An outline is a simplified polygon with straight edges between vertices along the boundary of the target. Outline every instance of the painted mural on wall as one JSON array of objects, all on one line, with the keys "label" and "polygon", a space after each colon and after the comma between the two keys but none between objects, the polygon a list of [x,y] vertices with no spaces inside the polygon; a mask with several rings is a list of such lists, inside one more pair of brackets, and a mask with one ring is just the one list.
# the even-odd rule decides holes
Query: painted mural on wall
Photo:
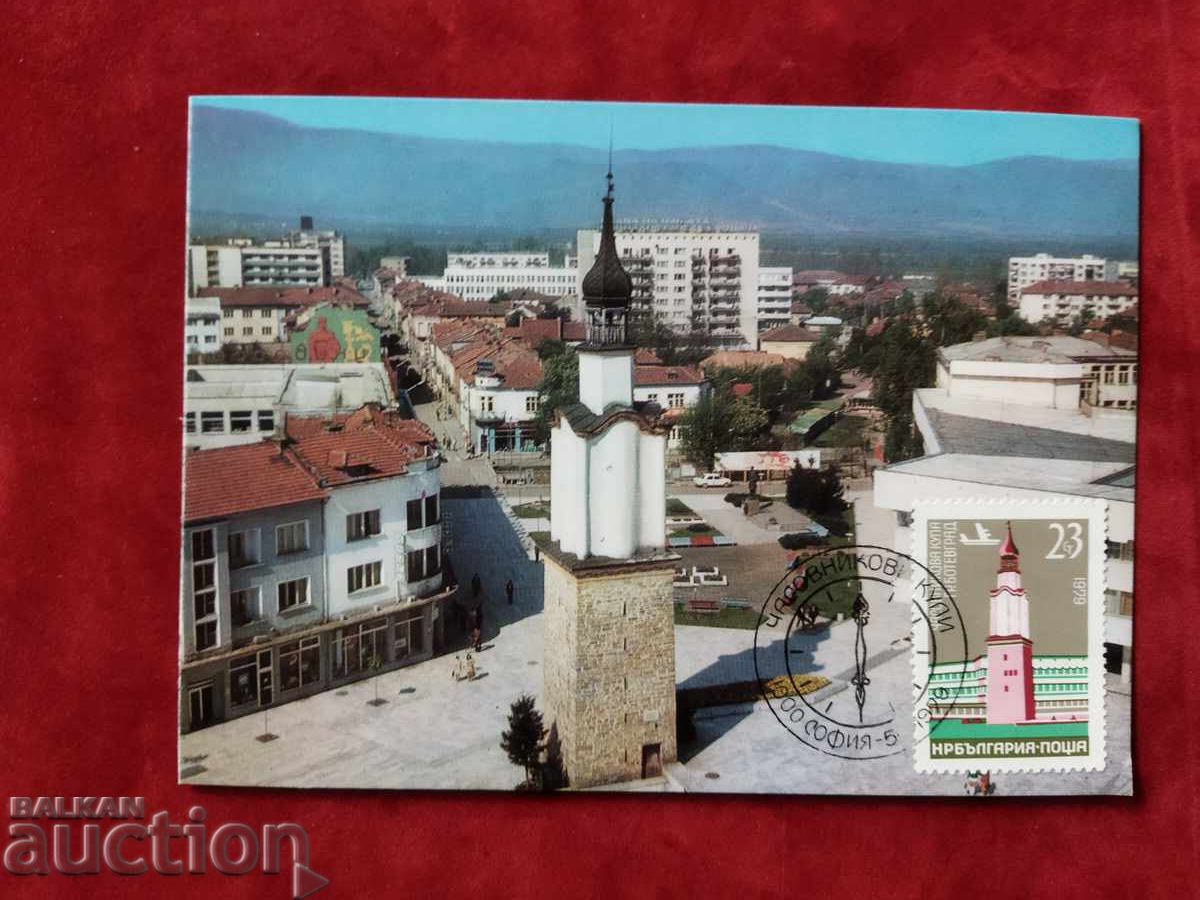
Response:
[{"label": "painted mural on wall", "polygon": [[297,363],[359,362],[374,363],[381,361],[378,330],[368,319],[365,310],[321,306],[313,309],[310,314],[300,320],[290,334],[290,358]]}]

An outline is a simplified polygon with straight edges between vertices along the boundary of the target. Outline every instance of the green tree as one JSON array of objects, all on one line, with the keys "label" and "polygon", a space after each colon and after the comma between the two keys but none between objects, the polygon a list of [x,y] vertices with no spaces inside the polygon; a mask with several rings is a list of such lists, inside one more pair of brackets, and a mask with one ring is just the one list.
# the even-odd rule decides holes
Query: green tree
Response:
[{"label": "green tree", "polygon": [[508,717],[508,729],[502,733],[500,744],[512,764],[522,767],[525,773],[525,785],[535,785],[542,742],[547,733],[541,713],[536,710],[534,697],[523,694],[512,703]]},{"label": "green tree", "polygon": [[539,409],[533,424],[534,440],[541,445],[549,440],[551,424],[558,409],[579,402],[579,380],[578,353],[559,340],[547,340],[540,345],[538,351],[542,366],[542,377],[539,387]]},{"label": "green tree", "polygon": [[835,468],[831,466],[820,468],[804,468],[798,460],[789,473],[785,490],[785,498],[788,505],[794,508],[803,510],[815,516],[831,515],[842,511],[846,506],[844,499],[844,488]]},{"label": "green tree", "polygon": [[814,315],[819,315],[828,308],[829,300],[829,294],[826,288],[820,287],[812,287],[797,298],[804,303]]},{"label": "green tree", "polygon": [[716,453],[752,449],[769,425],[769,418],[765,410],[750,398],[733,398],[728,393],[714,391],[704,397],[694,406],[686,410],[680,421],[682,450],[685,457],[700,469],[711,469]]}]

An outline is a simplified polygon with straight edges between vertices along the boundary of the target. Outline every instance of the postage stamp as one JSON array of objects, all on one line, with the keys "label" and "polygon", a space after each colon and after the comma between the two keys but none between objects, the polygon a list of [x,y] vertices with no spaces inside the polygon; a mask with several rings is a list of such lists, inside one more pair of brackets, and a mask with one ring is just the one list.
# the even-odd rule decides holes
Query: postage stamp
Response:
[{"label": "postage stamp", "polygon": [[[1102,770],[1105,762],[1103,622],[1104,618],[1106,502],[1082,498],[1058,501],[982,500],[919,500],[914,508],[913,557],[919,566],[912,582],[913,608],[925,614],[913,616],[914,726],[915,766],[918,772]],[[956,600],[954,617],[938,615],[948,595]]]}]

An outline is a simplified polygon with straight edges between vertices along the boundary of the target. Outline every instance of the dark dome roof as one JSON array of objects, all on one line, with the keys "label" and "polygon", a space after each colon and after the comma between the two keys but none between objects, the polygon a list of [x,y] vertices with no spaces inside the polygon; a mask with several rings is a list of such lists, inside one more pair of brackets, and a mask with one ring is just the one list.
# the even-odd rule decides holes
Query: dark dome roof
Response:
[{"label": "dark dome roof", "polygon": [[612,210],[613,200],[610,173],[608,193],[603,199],[604,209],[600,246],[595,261],[581,283],[584,305],[593,307],[616,308],[629,307],[632,291],[632,280],[622,266],[616,249]]}]

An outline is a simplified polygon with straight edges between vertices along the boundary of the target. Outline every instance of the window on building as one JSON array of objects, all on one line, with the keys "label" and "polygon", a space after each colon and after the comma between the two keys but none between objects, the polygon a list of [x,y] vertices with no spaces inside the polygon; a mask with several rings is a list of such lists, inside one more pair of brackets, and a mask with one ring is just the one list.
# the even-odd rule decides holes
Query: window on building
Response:
[{"label": "window on building", "polygon": [[234,569],[257,564],[261,562],[260,530],[256,528],[237,532],[231,532],[227,539],[230,569]]},{"label": "window on building", "polygon": [[308,550],[308,524],[306,520],[301,522],[290,523],[276,527],[276,554],[279,555]]},{"label": "window on building", "polygon": [[249,410],[236,410],[230,412],[230,431],[235,433],[251,431],[253,424],[253,412]]},{"label": "window on building", "polygon": [[494,397],[488,393],[480,396],[480,410],[484,413],[490,413],[494,412]]},{"label": "window on building", "polygon": [[424,619],[420,610],[408,610],[399,614],[393,626],[393,659],[401,660],[422,652],[425,644],[424,637],[425,632]]},{"label": "window on building", "polygon": [[409,551],[407,555],[407,581],[411,583],[432,577],[440,572],[440,556],[439,547],[435,545],[427,549]]},{"label": "window on building", "polygon": [[231,608],[231,618],[234,626],[239,627],[249,624],[260,617],[260,603],[261,593],[259,587],[253,587],[230,592]]},{"label": "window on building", "polygon": [[240,312],[242,318],[247,318],[252,317],[253,311],[249,309],[242,309]]},{"label": "window on building", "polygon": [[667,403],[669,408],[682,408],[684,405],[684,393],[667,393]]},{"label": "window on building", "polygon": [[258,410],[258,427],[260,431],[272,431],[274,428],[274,419],[273,410]]},{"label": "window on building", "polygon": [[217,642],[217,610],[215,533],[212,528],[192,532],[190,539],[192,564],[192,596],[193,602],[195,649],[201,651],[214,647]]},{"label": "window on building", "polygon": [[215,621],[207,621],[201,622],[197,621],[195,627],[195,647],[197,651],[202,651],[210,649],[216,646],[217,642],[217,630]]},{"label": "window on building", "polygon": [[381,584],[382,578],[382,561],[376,561],[347,568],[347,590],[349,594],[375,587]]},{"label": "window on building", "polygon": [[222,309],[222,318],[233,318],[233,309]]},{"label": "window on building", "polygon": [[280,646],[279,659],[281,690],[285,691],[294,690],[320,681],[320,636],[313,636]]},{"label": "window on building", "polygon": [[253,327],[248,327],[242,328],[242,336],[253,336]]},{"label": "window on building", "polygon": [[408,500],[406,508],[407,528],[410,531],[419,529],[423,527],[423,501],[419,499]]},{"label": "window on building", "polygon": [[196,432],[196,417],[194,412],[187,412],[185,415],[185,433],[191,434]]},{"label": "window on building", "polygon": [[540,399],[538,395],[535,394],[525,397],[525,413],[535,413],[538,411],[540,404]]},{"label": "window on building", "polygon": [[260,333],[264,336],[270,336],[274,333],[272,327],[268,326],[264,326],[260,329]]},{"label": "window on building", "polygon": [[216,335],[204,335],[204,343],[208,344],[212,343],[216,343]]},{"label": "window on building", "polygon": [[226,327],[223,329],[225,337],[230,337],[234,336],[235,332],[235,327]]},{"label": "window on building", "polygon": [[365,539],[380,533],[380,509],[349,514],[346,518],[346,541],[353,541]]},{"label": "window on building", "polygon": [[271,310],[263,308],[259,312],[259,316],[262,318],[269,318],[271,315]]},{"label": "window on building", "polygon": [[1133,541],[1123,542],[1106,541],[1106,555],[1108,559],[1127,561],[1132,561],[1134,557],[1134,545]]},{"label": "window on building", "polygon": [[230,700],[232,706],[240,706],[256,702],[258,698],[257,686],[258,678],[258,664],[256,656],[248,656],[230,663]]},{"label": "window on building", "polygon": [[424,501],[424,525],[427,527],[438,523],[439,519],[439,494],[433,494],[426,497]]},{"label": "window on building", "polygon": [[205,411],[201,413],[201,432],[206,434],[215,433],[223,433],[225,429],[225,417],[223,412],[219,411]]},{"label": "window on building", "polygon": [[278,610],[282,612],[308,603],[308,578],[301,578],[293,580],[281,582],[277,585]]}]

